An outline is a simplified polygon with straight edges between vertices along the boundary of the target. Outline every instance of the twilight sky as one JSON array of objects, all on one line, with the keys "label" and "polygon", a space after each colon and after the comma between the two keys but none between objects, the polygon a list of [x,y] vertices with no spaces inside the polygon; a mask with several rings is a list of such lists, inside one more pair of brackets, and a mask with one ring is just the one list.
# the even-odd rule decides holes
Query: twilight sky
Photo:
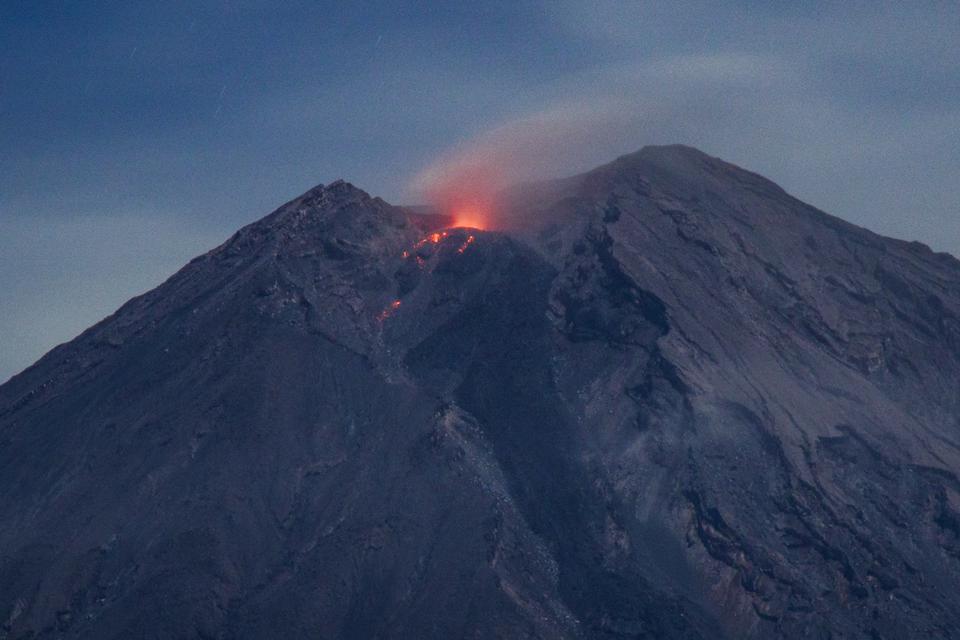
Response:
[{"label": "twilight sky", "polygon": [[128,298],[155,286],[192,257],[317,183],[342,177],[395,203],[416,202],[422,182],[453,160],[497,149],[518,178],[570,174],[650,144],[684,142],[765,175],[802,199],[854,223],[960,255],[960,4],[953,2],[839,3],[733,2],[563,2],[260,2],[240,0],[179,3],[38,0],[0,6],[0,382],[108,314]]}]

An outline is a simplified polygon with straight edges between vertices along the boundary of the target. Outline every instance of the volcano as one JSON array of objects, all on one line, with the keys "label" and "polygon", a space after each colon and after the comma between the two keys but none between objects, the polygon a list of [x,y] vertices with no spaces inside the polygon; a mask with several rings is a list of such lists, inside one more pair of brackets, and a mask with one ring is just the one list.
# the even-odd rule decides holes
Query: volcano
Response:
[{"label": "volcano", "polygon": [[809,207],[757,175],[684,146],[650,147],[574,178],[515,187],[503,195],[496,231],[446,226],[450,220],[391,205],[343,181],[314,188],[250,226],[0,387],[0,638],[960,638],[960,261],[916,243],[884,238]]}]

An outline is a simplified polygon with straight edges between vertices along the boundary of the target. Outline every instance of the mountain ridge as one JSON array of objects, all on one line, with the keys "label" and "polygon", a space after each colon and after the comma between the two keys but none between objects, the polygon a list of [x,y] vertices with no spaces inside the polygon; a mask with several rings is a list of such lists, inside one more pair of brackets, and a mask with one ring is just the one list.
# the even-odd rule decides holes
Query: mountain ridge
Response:
[{"label": "mountain ridge", "polygon": [[800,202],[766,179],[687,147],[652,147],[570,179],[520,187],[504,195],[501,231],[444,228],[444,221],[388,204],[343,181],[316,186],[186,265],[176,274],[0,387],[0,486],[11,488],[0,496],[0,637],[383,637],[854,637],[957,636],[960,547],[960,262],[861,230]]}]

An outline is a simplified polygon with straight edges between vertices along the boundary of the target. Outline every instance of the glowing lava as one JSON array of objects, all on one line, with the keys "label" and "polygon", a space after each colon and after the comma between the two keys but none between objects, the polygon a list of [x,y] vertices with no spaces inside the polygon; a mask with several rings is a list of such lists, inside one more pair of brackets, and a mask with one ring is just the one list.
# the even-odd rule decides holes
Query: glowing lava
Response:
[{"label": "glowing lava", "polygon": [[386,307],[377,317],[378,321],[382,323],[392,315],[401,305],[401,300],[394,300],[391,304]]},{"label": "glowing lava", "polygon": [[[418,241],[408,250],[404,250],[401,254],[402,259],[406,260],[414,258],[418,267],[422,269],[426,266],[425,256],[420,254],[419,250],[428,245],[438,245],[444,240],[451,236],[451,231],[445,230],[430,233]],[[461,242],[456,251],[459,254],[464,254],[468,247],[476,241],[476,236],[472,234],[468,234],[466,238]],[[378,317],[381,322],[391,315],[394,310],[401,304],[398,299],[382,313]],[[452,228],[466,225],[455,224]]]},{"label": "glowing lava", "polygon": [[477,209],[463,209],[456,211],[453,215],[454,222],[451,227],[470,228],[480,230],[487,230],[487,220],[488,216],[483,215],[481,211]]},{"label": "glowing lava", "polygon": [[[446,238],[449,234],[446,230],[442,232],[433,232],[416,243],[413,248],[415,250],[420,248],[428,244],[437,244],[442,240]],[[403,256],[404,258],[408,257],[409,253],[405,251]]]},{"label": "glowing lava", "polygon": [[496,157],[477,157],[469,154],[465,156],[452,156],[445,162],[439,161],[420,174],[414,181],[412,191],[417,193],[437,211],[450,216],[453,220],[451,227],[469,228],[481,230],[489,230],[497,227],[498,195],[508,181]]},{"label": "glowing lava", "polygon": [[463,254],[466,250],[470,244],[472,244],[475,240],[475,235],[469,235],[468,237],[461,245],[457,250],[458,254]]}]

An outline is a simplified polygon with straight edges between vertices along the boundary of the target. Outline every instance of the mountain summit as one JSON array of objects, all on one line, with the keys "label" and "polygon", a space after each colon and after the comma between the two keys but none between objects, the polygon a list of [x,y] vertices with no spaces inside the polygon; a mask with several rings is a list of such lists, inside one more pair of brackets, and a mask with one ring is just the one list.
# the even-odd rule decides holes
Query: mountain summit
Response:
[{"label": "mountain summit", "polygon": [[687,147],[649,147],[580,176],[515,188],[504,196],[496,231],[444,227],[444,219],[389,205],[342,181],[314,189],[262,218],[0,388],[0,638],[863,638],[960,637],[960,261],[922,246],[881,237],[816,210],[759,176]]}]

